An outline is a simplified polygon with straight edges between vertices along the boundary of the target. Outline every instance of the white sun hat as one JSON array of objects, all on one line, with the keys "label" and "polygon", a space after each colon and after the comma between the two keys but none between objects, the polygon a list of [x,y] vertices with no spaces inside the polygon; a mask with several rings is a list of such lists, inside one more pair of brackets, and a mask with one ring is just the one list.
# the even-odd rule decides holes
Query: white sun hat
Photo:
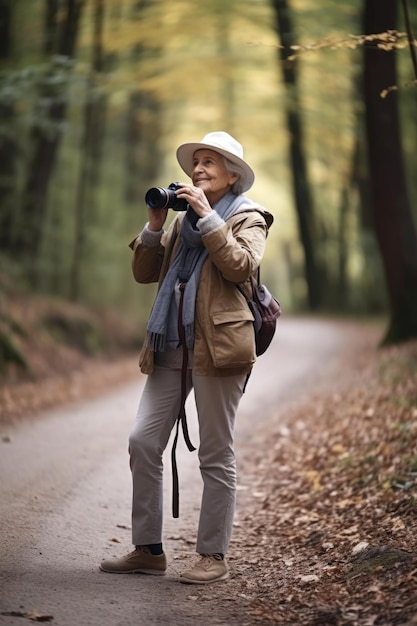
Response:
[{"label": "white sun hat", "polygon": [[232,163],[236,166],[236,170],[240,174],[242,186],[242,192],[247,191],[253,184],[255,177],[253,170],[243,159],[243,148],[241,144],[229,134],[223,131],[216,131],[208,133],[204,136],[201,142],[186,143],[179,146],[176,153],[177,159],[181,167],[187,175],[191,177],[193,166],[193,156],[196,151],[204,148],[212,150],[224,156]]}]

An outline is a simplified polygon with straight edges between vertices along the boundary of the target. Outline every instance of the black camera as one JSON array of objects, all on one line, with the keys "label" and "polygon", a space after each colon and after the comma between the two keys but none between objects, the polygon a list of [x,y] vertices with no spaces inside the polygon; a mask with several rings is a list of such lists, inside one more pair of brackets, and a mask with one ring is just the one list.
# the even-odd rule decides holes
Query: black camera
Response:
[{"label": "black camera", "polygon": [[167,188],[157,187],[152,188],[147,191],[145,197],[145,201],[148,206],[153,209],[161,209],[170,208],[176,211],[186,211],[188,207],[188,204],[186,200],[177,198],[175,191],[180,189],[180,185],[174,181]]}]

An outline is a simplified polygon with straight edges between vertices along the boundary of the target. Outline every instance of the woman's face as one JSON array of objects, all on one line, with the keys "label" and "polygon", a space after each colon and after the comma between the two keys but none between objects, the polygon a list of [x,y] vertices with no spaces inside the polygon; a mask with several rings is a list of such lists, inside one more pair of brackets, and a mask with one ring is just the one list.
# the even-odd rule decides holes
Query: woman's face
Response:
[{"label": "woman's face", "polygon": [[231,173],[226,167],[222,156],[218,153],[212,150],[206,149],[199,149],[194,153],[193,160],[193,168],[191,176],[193,185],[203,190],[211,206],[215,204],[230,190],[233,184],[238,178],[237,174]]}]

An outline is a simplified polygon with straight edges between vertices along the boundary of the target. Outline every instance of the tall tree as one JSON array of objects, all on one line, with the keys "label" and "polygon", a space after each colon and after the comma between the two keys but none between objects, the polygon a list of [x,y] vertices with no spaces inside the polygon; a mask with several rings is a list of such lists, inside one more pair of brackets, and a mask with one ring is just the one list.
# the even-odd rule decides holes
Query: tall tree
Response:
[{"label": "tall tree", "polygon": [[81,150],[80,171],[77,192],[75,196],[75,231],[73,255],[69,285],[69,295],[72,300],[78,300],[80,296],[81,284],[81,269],[83,265],[85,248],[87,221],[94,203],[92,191],[99,181],[99,173],[102,154],[102,143],[104,134],[106,99],[97,87],[97,77],[103,70],[103,44],[102,40],[105,11],[105,0],[94,0],[92,17],[93,21],[92,54],[90,73],[87,77],[86,92],[86,100],[84,108],[84,124]]},{"label": "tall tree", "polygon": [[[364,86],[366,110],[366,118],[374,225],[383,261],[390,304],[390,322],[385,338],[386,343],[402,341],[417,336],[417,239],[408,197],[400,131],[397,92],[392,92],[385,98],[380,97],[384,89],[397,84],[396,57],[395,49],[387,51],[383,49],[385,42],[377,39],[366,45],[364,52]],[[397,0],[365,0],[364,23],[365,34],[378,34],[397,29]]]},{"label": "tall tree", "polygon": [[305,274],[308,292],[308,302],[311,309],[317,309],[321,303],[320,284],[320,276],[314,248],[315,230],[312,198],[310,190],[304,146],[304,137],[298,83],[297,59],[289,60],[293,53],[291,46],[296,44],[295,32],[291,17],[291,9],[287,0],[271,0],[276,16],[276,30],[281,45],[278,50],[280,65],[284,83],[287,88],[287,96],[286,117],[290,146],[290,157],[292,173],[293,190],[298,221],[299,234],[304,253]]},{"label": "tall tree", "polygon": [[58,17],[59,11],[59,0],[46,0],[44,15],[43,44],[43,50],[45,55],[49,55],[53,54],[56,48],[56,39],[58,35],[59,25]]},{"label": "tall tree", "polygon": [[216,3],[212,2],[210,7],[213,11],[217,22],[216,32],[217,42],[217,47],[219,58],[222,59],[222,71],[220,74],[220,101],[222,105],[222,109],[220,115],[220,125],[225,128],[229,129],[233,134],[236,115],[236,86],[235,71],[231,41],[233,13],[236,8],[232,2],[225,3],[221,0]]},{"label": "tall tree", "polygon": [[16,198],[17,159],[18,153],[18,147],[12,131],[14,114],[15,103],[12,98],[6,96],[0,97],[0,249],[4,252],[9,251],[13,230],[13,209]]},{"label": "tall tree", "polygon": [[[0,249],[4,252],[9,251],[12,229],[13,231],[13,207],[15,198],[18,146],[12,128],[15,111],[15,96],[16,92],[4,77],[0,77],[0,86],[5,88],[0,90]],[[12,10],[11,0],[0,0],[0,61],[9,59],[11,54],[11,32]]]},{"label": "tall tree", "polygon": [[11,35],[11,31],[10,27],[12,12],[12,4],[11,0],[0,0],[0,59],[6,58],[10,55]]},{"label": "tall tree", "polygon": [[[125,194],[126,201],[132,204],[143,203],[145,191],[157,176],[162,166],[162,151],[161,144],[163,111],[161,102],[156,91],[143,86],[139,78],[136,87],[130,91],[128,104],[126,132],[126,149],[125,153],[126,163]],[[131,63],[139,77],[144,75],[143,67],[159,59],[162,53],[162,46],[157,43],[153,45],[151,49],[142,42],[139,36],[131,52]],[[138,34],[146,32],[146,13],[153,3],[149,0],[136,0],[133,5],[130,17],[137,26]]]},{"label": "tall tree", "polygon": [[[32,150],[27,173],[21,210],[21,221],[14,243],[15,252],[20,256],[24,255],[31,259],[30,272],[33,280],[37,282],[36,260],[39,253],[49,185],[61,139],[62,124],[66,117],[67,103],[68,74],[75,52],[80,19],[86,0],[67,0],[59,3],[59,11],[53,12],[56,4],[51,0],[46,0],[45,9],[48,16],[45,20],[45,26],[48,30],[45,40],[45,47],[48,51],[54,38],[51,33],[57,32],[54,49],[55,56],[51,67],[40,81],[38,98],[35,107],[34,121],[31,131]],[[56,23],[51,25],[52,17]]]}]

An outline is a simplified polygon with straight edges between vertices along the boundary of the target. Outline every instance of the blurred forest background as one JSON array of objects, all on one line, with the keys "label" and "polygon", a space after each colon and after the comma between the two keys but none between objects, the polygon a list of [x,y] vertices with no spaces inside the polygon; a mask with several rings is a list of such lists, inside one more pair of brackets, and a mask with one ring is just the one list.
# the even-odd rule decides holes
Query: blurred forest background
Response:
[{"label": "blurred forest background", "polygon": [[12,293],[52,297],[71,306],[77,302],[98,311],[112,310],[135,323],[139,335],[143,330],[155,291],[132,282],[128,244],[146,222],[144,195],[148,187],[185,179],[175,159],[176,146],[187,141],[199,141],[206,132],[222,129],[231,133],[244,145],[246,158],[256,172],[256,182],[248,194],[275,215],[261,275],[282,303],[285,312],[310,311],[387,316],[386,341],[400,341],[417,335],[417,173],[417,63],[413,24],[417,25],[417,6],[402,0],[213,0],[207,3],[179,0],[0,0],[0,274],[2,361],[19,359],[13,337],[20,334],[18,321],[6,304]]}]

